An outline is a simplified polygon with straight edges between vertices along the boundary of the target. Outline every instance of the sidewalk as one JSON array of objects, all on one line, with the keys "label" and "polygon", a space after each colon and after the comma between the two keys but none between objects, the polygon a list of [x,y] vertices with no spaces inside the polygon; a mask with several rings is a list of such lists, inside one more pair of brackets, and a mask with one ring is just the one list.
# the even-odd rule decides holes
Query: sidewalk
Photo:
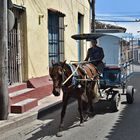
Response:
[{"label": "sidewalk", "polygon": [[9,120],[0,121],[0,135],[15,128],[16,128],[31,122],[44,115],[51,112],[52,111],[61,105],[62,101],[61,102],[62,98],[62,94],[58,97],[56,97],[53,95],[48,96],[38,102],[38,106],[31,110],[30,110],[27,112],[20,114],[16,114],[10,113],[8,119]]}]

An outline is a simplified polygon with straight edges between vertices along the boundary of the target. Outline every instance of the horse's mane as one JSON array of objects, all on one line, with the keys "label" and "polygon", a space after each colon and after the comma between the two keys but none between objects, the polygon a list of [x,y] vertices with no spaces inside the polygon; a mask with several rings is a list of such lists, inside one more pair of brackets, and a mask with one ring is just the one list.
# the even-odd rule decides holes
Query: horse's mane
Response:
[{"label": "horse's mane", "polygon": [[65,67],[69,69],[70,69],[70,67],[68,63],[62,62],[58,62],[54,64],[53,63],[53,67],[62,66],[60,67]]}]

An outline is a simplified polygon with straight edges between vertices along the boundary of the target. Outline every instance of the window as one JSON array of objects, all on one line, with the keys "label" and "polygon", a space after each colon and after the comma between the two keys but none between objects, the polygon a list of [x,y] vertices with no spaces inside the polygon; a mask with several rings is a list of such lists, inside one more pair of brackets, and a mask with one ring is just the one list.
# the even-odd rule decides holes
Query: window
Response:
[{"label": "window", "polygon": [[[83,15],[79,13],[78,14],[78,34],[84,33],[83,32]],[[82,47],[82,41],[80,40],[78,40],[78,61],[81,61],[82,57],[82,50],[83,52]]]},{"label": "window", "polygon": [[53,66],[52,65],[52,61],[57,62],[63,61],[64,59],[64,14],[61,13],[57,11],[53,10],[49,10],[48,13],[48,30],[49,36],[48,34],[49,46],[49,67]]}]

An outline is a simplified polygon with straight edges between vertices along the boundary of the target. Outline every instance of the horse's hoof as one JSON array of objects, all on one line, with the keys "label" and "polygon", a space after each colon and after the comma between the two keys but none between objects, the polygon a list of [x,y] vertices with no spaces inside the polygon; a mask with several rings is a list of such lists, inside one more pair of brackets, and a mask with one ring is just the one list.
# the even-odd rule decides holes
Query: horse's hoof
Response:
[{"label": "horse's hoof", "polygon": [[62,137],[62,132],[57,132],[56,136],[58,137]]},{"label": "horse's hoof", "polygon": [[80,123],[79,125],[80,127],[84,127],[84,123]]},{"label": "horse's hoof", "polygon": [[89,116],[87,114],[84,118],[84,120],[85,122],[89,120]]}]

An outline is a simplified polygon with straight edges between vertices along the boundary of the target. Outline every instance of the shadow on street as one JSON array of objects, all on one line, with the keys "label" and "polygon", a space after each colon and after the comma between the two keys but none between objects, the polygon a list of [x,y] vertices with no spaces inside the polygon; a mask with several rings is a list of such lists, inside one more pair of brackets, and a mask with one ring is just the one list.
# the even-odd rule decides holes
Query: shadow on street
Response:
[{"label": "shadow on street", "polygon": [[[30,140],[34,140],[43,138],[47,136],[51,137],[56,136],[57,132],[58,132],[59,124],[60,120],[61,108],[58,110],[54,112],[56,113],[53,113],[42,118],[39,119],[43,121],[48,120],[50,120],[50,122],[38,128],[40,129],[37,133],[35,129],[34,131],[31,138],[27,139]],[[67,131],[73,128],[78,127],[82,127],[79,124],[79,118],[78,107],[77,102],[70,103],[66,111],[66,114],[64,122],[64,131]],[[94,119],[94,116],[100,114],[100,115],[104,115],[106,113],[110,113],[112,112],[110,108],[111,106],[110,102],[109,102],[105,100],[100,100],[99,102],[95,104],[94,109],[94,114],[90,116],[90,119]]]}]

